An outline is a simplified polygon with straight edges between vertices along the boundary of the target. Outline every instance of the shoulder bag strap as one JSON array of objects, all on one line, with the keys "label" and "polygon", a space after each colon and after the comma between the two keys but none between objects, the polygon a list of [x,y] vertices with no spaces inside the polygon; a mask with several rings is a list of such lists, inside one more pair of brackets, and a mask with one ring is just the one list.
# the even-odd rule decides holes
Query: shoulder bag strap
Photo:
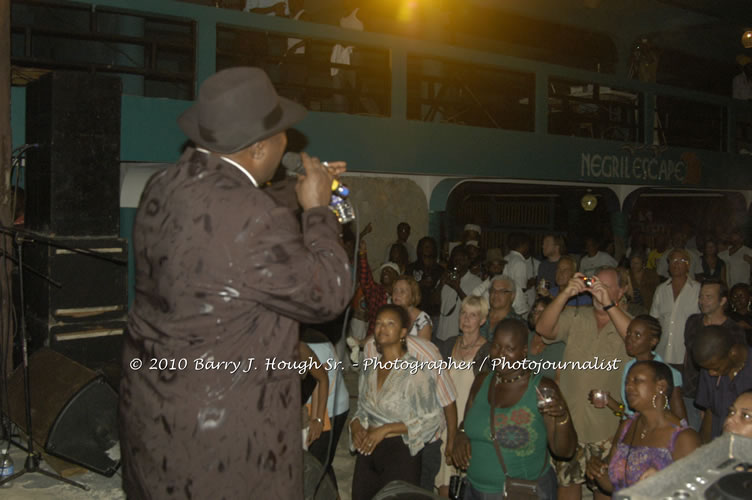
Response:
[{"label": "shoulder bag strap", "polygon": [[503,469],[505,476],[509,476],[507,470],[500,447],[496,439],[495,424],[495,395],[494,391],[495,383],[495,374],[493,371],[488,375],[492,378],[489,383],[489,394],[488,394],[490,410],[490,420],[491,440],[493,443],[499,461]]}]

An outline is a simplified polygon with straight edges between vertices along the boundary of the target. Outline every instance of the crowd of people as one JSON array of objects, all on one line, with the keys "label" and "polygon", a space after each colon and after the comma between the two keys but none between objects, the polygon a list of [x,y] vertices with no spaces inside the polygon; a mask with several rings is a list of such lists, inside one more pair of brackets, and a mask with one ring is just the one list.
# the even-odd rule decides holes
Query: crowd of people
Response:
[{"label": "crowd of people", "polygon": [[[403,222],[397,226],[397,240],[389,244],[375,284],[368,262],[370,224],[364,229],[357,259],[361,314],[350,331],[355,353],[365,346],[359,359],[445,361],[446,372],[426,363],[415,365],[427,382],[418,390],[403,382],[399,402],[378,396],[379,387],[399,377],[390,369],[361,369],[359,403],[366,411],[390,410],[391,415],[368,434],[368,414],[350,422],[353,450],[359,454],[353,484],[353,499],[367,499],[391,480],[402,479],[451,498],[500,499],[525,482],[539,498],[581,498],[586,486],[596,498],[604,498],[658,472],[726,431],[752,436],[752,352],[747,341],[751,330],[749,281],[752,250],[743,245],[742,231],[733,231],[726,246],[711,238],[693,238],[692,246],[680,227],[657,248],[647,248],[636,232],[625,255],[618,261],[595,236],[585,238],[583,255],[571,255],[561,234],[546,234],[537,260],[528,234],[509,234],[507,251],[480,246],[482,227],[468,224],[444,263],[434,239],[423,237],[415,249],[410,245],[410,226]],[[391,317],[400,333],[395,340],[384,332],[385,317]],[[382,434],[403,438],[385,446]],[[401,456],[424,465],[403,466]],[[462,494],[449,486],[465,483]],[[390,341],[402,349],[389,351]],[[436,392],[430,404],[427,389]]]},{"label": "crowd of people", "polygon": [[[271,498],[299,498],[303,488],[302,445],[308,446],[335,481],[330,462],[340,434],[347,429],[352,450],[358,454],[352,484],[353,500],[370,499],[388,482],[400,479],[447,496],[468,499],[535,498],[580,498],[586,484],[599,499],[652,475],[726,431],[752,437],[752,379],[750,266],[752,254],[738,229],[725,240],[689,238],[683,229],[649,247],[634,234],[622,265],[592,237],[586,240],[584,256],[571,256],[561,235],[549,234],[542,239],[542,260],[536,261],[529,234],[508,234],[508,250],[482,248],[482,227],[469,223],[445,260],[433,239],[425,236],[412,251],[409,224],[402,223],[375,280],[368,261],[368,224],[359,238],[342,240],[342,228],[330,207],[331,185],[346,169],[345,162],[323,162],[301,153],[304,171],[294,180],[271,183],[287,145],[286,130],[304,117],[305,108],[277,94],[268,76],[258,68],[239,67],[220,71],[201,85],[198,99],[177,121],[191,142],[177,163],[151,177],[140,200],[133,231],[137,290],[124,340],[119,405],[124,490],[129,497],[244,498],[262,486]],[[353,303],[348,342],[359,353],[358,408],[350,409],[331,335],[301,332],[301,324],[317,324],[316,330],[344,330],[346,304]],[[318,359],[309,364],[313,390],[301,392],[300,371],[253,367],[255,359],[290,364]],[[154,360],[196,360],[213,369],[146,369]],[[352,266],[357,266],[358,289],[353,297]],[[305,404],[307,425],[301,426],[299,409]]]}]

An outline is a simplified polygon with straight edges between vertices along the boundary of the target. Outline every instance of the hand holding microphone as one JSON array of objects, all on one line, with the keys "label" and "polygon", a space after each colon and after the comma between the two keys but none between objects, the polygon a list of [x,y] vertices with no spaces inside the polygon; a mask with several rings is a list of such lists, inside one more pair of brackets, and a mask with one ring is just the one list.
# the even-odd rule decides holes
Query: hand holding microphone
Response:
[{"label": "hand holding microphone", "polygon": [[341,223],[349,222],[354,219],[354,213],[351,205],[346,198],[350,191],[335,178],[346,170],[346,163],[341,161],[335,162],[320,162],[317,158],[313,158],[304,153],[300,154],[289,152],[282,157],[282,164],[288,174],[298,176],[298,181],[296,187],[296,191],[300,205],[305,210],[316,207],[329,205],[335,213]]}]

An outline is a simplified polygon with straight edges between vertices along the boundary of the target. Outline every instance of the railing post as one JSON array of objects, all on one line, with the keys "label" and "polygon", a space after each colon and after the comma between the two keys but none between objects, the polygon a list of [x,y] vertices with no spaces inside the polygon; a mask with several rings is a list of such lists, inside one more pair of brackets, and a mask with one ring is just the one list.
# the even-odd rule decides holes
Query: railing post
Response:
[{"label": "railing post", "polygon": [[652,92],[643,92],[642,113],[643,143],[649,145],[654,145],[654,138],[656,134],[655,127],[656,95]]},{"label": "railing post", "polygon": [[197,19],[196,75],[196,95],[198,95],[198,89],[203,82],[210,76],[216,72],[216,44],[217,34],[216,21],[213,19]]},{"label": "railing post", "polygon": [[535,107],[534,112],[534,130],[536,134],[548,134],[548,113],[549,109],[548,94],[549,74],[539,71],[535,73],[535,88],[534,103]]},{"label": "railing post", "polygon": [[391,53],[391,87],[390,91],[391,99],[391,118],[407,119],[407,50],[401,48],[392,48]]}]

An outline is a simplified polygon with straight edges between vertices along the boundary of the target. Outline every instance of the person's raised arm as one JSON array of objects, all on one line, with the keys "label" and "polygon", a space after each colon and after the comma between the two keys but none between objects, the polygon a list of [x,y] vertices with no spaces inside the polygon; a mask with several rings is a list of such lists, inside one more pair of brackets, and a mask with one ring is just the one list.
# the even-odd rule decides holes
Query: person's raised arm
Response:
[{"label": "person's raised arm", "polygon": [[583,292],[587,289],[583,280],[584,275],[577,273],[569,281],[567,285],[543,311],[536,325],[536,331],[543,337],[550,340],[556,339],[558,334],[558,320],[568,301],[573,297]]},{"label": "person's raised arm", "polygon": [[589,290],[591,295],[601,303],[620,336],[624,339],[627,333],[627,329],[631,320],[629,316],[621,309],[619,304],[612,302],[608,289],[601,280],[595,280]]}]

